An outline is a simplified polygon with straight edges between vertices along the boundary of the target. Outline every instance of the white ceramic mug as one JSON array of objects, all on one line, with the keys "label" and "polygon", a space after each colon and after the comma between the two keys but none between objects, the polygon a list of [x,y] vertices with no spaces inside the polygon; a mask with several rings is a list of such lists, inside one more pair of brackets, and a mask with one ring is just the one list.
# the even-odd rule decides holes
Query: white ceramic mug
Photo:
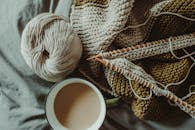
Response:
[{"label": "white ceramic mug", "polygon": [[106,107],[105,102],[103,96],[99,90],[91,83],[90,82],[83,79],[77,78],[70,78],[72,79],[67,79],[55,85],[54,86],[49,93],[47,98],[45,107],[47,119],[49,123],[54,130],[70,130],[61,124],[57,118],[54,109],[54,104],[55,98],[59,91],[64,87],[65,87],[70,84],[77,83],[83,84],[89,87],[96,93],[98,97],[100,102],[99,101],[100,107],[100,112],[98,116],[96,121],[90,126],[85,130],[98,130],[101,126],[104,120],[106,113]]}]

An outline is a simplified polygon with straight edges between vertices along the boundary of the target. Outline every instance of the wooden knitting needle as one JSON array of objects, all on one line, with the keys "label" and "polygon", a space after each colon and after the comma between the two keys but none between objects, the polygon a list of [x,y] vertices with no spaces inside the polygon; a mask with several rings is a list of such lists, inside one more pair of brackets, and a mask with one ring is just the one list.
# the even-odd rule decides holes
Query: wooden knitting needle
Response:
[{"label": "wooden knitting needle", "polygon": [[100,54],[93,56],[86,59],[86,60],[90,60],[98,58],[102,58],[102,55]]},{"label": "wooden knitting needle", "polygon": [[104,65],[108,64],[107,63],[107,61],[103,59],[101,59],[97,57],[95,57],[95,59]]},{"label": "wooden knitting needle", "polygon": [[87,59],[90,60],[97,58],[101,58],[103,57],[107,59],[113,59],[119,57],[123,58],[122,57],[126,58],[131,59],[131,61],[137,60],[153,56],[158,55],[180,49],[195,45],[195,33],[190,33],[192,34],[189,34],[177,36],[170,38],[163,39],[156,41],[145,43],[143,43],[124,48],[101,53],[97,55],[96,55],[89,58]]}]

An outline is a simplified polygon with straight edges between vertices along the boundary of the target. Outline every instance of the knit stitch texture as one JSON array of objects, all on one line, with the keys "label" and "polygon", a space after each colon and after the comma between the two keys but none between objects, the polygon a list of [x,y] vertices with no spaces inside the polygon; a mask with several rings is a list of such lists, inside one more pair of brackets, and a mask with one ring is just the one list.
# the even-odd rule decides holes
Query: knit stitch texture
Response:
[{"label": "knit stitch texture", "polygon": [[[180,35],[192,33],[195,31],[195,26],[194,22],[179,17],[174,15],[167,14],[156,16],[159,14],[165,12],[172,12],[190,18],[195,18],[195,0],[174,0],[156,1],[148,2],[144,0],[123,0],[119,1],[113,0],[112,1],[106,0],[102,0],[98,1],[94,0],[76,0],[72,8],[71,21],[74,28],[80,37],[84,48],[84,54],[83,61],[80,66],[87,74],[97,79],[104,76],[104,72],[109,86],[104,86],[106,89],[110,88],[118,96],[124,97],[128,100],[131,100],[131,107],[136,116],[142,119],[151,119],[155,120],[163,117],[169,111],[167,106],[170,106],[165,99],[166,98],[153,96],[147,100],[141,100],[133,94],[132,89],[141,97],[148,97],[150,93],[150,89],[145,87],[142,83],[132,81],[132,88],[130,88],[129,80],[123,75],[108,68],[102,69],[100,64],[97,61],[93,60],[86,61],[86,58],[111,50],[134,45],[138,45],[145,42],[152,42],[156,43],[155,40],[162,40],[162,42],[166,41],[163,39]],[[159,53],[155,49],[148,58],[142,59],[144,56],[135,52],[135,55],[141,59],[135,59],[135,64],[140,66],[156,81],[160,82],[165,85],[171,83],[178,82],[182,80],[188,72],[192,62],[191,58],[186,58],[179,60],[174,57],[170,52],[170,48],[165,48],[166,51],[162,51]],[[193,106],[194,106],[194,95],[184,100]],[[169,90],[175,93],[183,86],[182,85],[171,87]],[[191,34],[192,37],[187,38],[183,36],[188,40],[184,42],[187,44],[193,43],[194,34]],[[124,27],[132,26],[131,28],[121,31]],[[180,55],[184,54],[180,51],[176,51],[176,54]],[[179,38],[178,43],[176,40],[175,45],[182,43]],[[127,58],[130,62],[132,59],[127,56],[123,58]],[[144,24],[141,26],[134,26],[142,23]],[[140,7],[140,6],[144,7],[140,11]],[[128,53],[121,53],[125,55]],[[169,46],[170,43],[167,40]],[[114,53],[117,53],[117,49]],[[116,59],[121,57],[115,57]],[[160,54],[165,53],[167,54]]]}]

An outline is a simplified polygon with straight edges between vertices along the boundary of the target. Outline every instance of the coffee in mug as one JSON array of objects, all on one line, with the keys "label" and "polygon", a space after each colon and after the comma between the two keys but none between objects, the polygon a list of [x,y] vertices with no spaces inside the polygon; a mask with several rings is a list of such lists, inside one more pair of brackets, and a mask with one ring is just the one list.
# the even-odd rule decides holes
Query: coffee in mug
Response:
[{"label": "coffee in mug", "polygon": [[49,94],[46,103],[46,112],[47,118],[49,122],[54,129],[55,130],[98,130],[101,125],[102,124],[105,117],[105,103],[102,95],[100,92],[94,85],[87,81],[82,79],[74,78],[75,79],[70,79],[63,81],[60,83],[54,86],[54,87]]}]

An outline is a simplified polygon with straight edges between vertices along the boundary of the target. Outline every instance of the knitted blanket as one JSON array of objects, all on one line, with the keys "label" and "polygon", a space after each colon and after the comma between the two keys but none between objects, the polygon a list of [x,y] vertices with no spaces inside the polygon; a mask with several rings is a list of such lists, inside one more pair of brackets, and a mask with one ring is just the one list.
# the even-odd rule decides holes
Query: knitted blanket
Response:
[{"label": "knitted blanket", "polygon": [[[71,23],[76,31],[79,35],[82,41],[84,49],[83,59],[80,65],[81,72],[95,82],[105,91],[115,96],[120,97],[128,101],[135,115],[142,119],[151,119],[156,120],[164,118],[165,113],[173,112],[178,107],[193,117],[195,117],[194,88],[193,86],[189,87],[195,83],[186,80],[189,74],[194,75],[194,71],[190,71],[193,66],[195,61],[193,56],[194,52],[195,38],[195,25],[194,21],[195,15],[195,0],[175,0],[153,1],[149,2],[146,0],[123,0],[119,1],[115,0],[75,0],[73,7],[72,5]],[[188,95],[182,98],[181,97],[188,93],[188,88],[190,92]],[[105,80],[107,80],[108,85],[104,84]],[[181,84],[186,81],[187,85]],[[101,62],[105,66],[101,67]],[[85,60],[90,57],[93,57],[88,60]],[[105,72],[105,76],[101,74]],[[175,108],[170,106],[178,106]]]}]

